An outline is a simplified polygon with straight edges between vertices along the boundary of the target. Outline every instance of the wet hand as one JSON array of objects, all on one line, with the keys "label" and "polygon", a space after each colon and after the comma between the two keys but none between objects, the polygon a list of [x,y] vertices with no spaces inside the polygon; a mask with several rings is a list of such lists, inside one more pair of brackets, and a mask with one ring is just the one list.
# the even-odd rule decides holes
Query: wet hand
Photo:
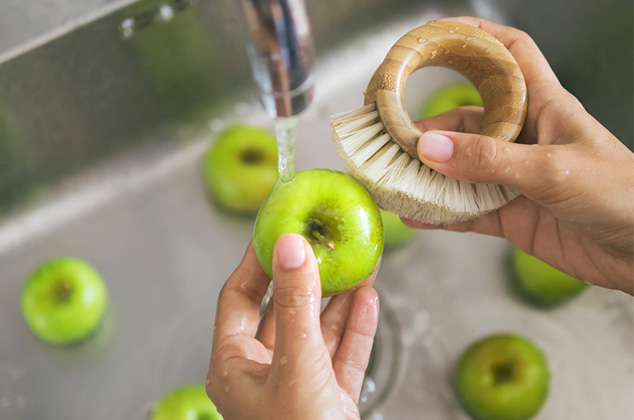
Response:
[{"label": "wet hand", "polygon": [[489,32],[505,44],[522,69],[528,88],[528,110],[525,125],[516,143],[509,143],[472,133],[479,132],[483,109],[476,107],[460,108],[439,116],[420,121],[416,124],[424,133],[418,144],[418,156],[428,166],[450,177],[468,182],[503,184],[518,190],[524,194],[497,211],[472,221],[450,225],[428,225],[406,220],[408,226],[428,229],[433,228],[464,232],[468,231],[504,237],[526,252],[532,254],[554,267],[584,281],[597,285],[633,293],[634,205],[634,154],[588,113],[574,96],[564,89],[535,43],[527,34],[519,30],[471,17],[445,19],[470,24]]},{"label": "wet hand", "polygon": [[219,296],[207,385],[208,394],[226,420],[259,419],[293,420],[300,419],[360,419],[357,402],[372,346],[378,318],[378,296],[371,286],[377,272],[356,288],[331,298],[326,308],[321,312],[321,289],[317,265],[311,247],[300,235],[286,234],[279,237],[274,251],[273,296],[261,320],[260,307],[270,281],[259,265],[252,245],[249,245],[243,260],[224,286]]}]

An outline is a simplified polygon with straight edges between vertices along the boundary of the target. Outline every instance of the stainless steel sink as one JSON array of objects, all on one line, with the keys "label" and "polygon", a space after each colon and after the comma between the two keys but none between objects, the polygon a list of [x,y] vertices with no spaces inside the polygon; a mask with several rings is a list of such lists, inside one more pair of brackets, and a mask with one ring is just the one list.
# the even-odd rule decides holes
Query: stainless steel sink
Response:
[{"label": "stainless steel sink", "polygon": [[[26,7],[36,8],[37,1],[8,1],[0,6],[2,21],[23,19],[0,27],[0,93],[0,419],[145,419],[154,401],[174,386],[205,381],[218,289],[237,264],[252,233],[253,219],[233,217],[216,209],[207,198],[202,178],[201,158],[217,131],[237,121],[273,127],[257,102],[231,1],[93,1],[76,8],[77,0],[65,0],[56,21],[44,19],[27,31]],[[490,332],[511,331],[531,337],[546,353],[552,372],[551,394],[538,419],[632,419],[634,331],[632,298],[621,293],[593,288],[562,307],[546,311],[527,306],[513,297],[504,281],[508,244],[502,240],[467,234],[422,231],[411,245],[386,254],[376,286],[385,306],[383,332],[395,334],[397,369],[388,388],[366,416],[375,419],[465,419],[447,383],[454,361],[470,342]],[[299,120],[296,167],[344,168],[330,139],[329,115],[360,106],[366,83],[391,44],[407,30],[437,16],[475,14],[524,28],[538,41],[564,84],[627,145],[632,145],[632,3],[625,0],[554,2],[490,1],[419,2],[406,0],[326,1],[308,1],[318,55],[315,103]],[[70,348],[51,347],[35,338],[21,318],[19,298],[23,281],[39,262],[54,255],[72,255],[88,260],[101,272],[110,290],[110,309],[104,324],[92,339]],[[447,70],[427,69],[412,77],[406,92],[407,107],[413,114],[436,86],[459,77]],[[121,24],[134,17],[139,27],[125,38]],[[155,18],[162,4],[173,8],[173,18]]]}]

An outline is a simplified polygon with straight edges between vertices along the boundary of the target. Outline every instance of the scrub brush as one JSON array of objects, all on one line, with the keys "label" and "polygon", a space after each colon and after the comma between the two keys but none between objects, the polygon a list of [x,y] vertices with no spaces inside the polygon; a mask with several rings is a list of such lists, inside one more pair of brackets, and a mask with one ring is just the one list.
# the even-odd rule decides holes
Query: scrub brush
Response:
[{"label": "scrub brush", "polygon": [[370,81],[365,94],[365,106],[353,111],[333,116],[333,140],[337,144],[339,156],[347,163],[347,171],[368,189],[380,207],[406,218],[433,224],[451,224],[473,219],[501,207],[519,195],[517,191],[501,185],[487,184],[474,184],[452,179],[429,168],[419,160],[416,149],[417,142],[422,133],[409,118],[403,102],[403,92],[406,80],[413,71],[426,66],[441,66],[460,72],[476,87],[482,98],[485,110],[480,133],[506,141],[514,141],[523,127],[526,113],[526,85],[518,64],[503,44],[490,34],[472,26],[455,22],[430,22],[407,33],[394,44]]}]

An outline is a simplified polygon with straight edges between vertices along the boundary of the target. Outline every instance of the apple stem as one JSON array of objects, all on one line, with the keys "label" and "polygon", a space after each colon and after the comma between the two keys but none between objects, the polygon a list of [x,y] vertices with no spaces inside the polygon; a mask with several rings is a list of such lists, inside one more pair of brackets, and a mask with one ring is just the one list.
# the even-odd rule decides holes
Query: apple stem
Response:
[{"label": "apple stem", "polygon": [[313,229],[311,232],[312,236],[320,242],[324,242],[325,238],[318,229]]},{"label": "apple stem", "polygon": [[56,299],[60,302],[64,302],[68,301],[71,295],[72,291],[72,285],[70,281],[68,280],[63,280],[58,286],[55,291],[55,295]]},{"label": "apple stem", "polygon": [[313,229],[311,232],[312,236],[316,239],[321,243],[325,243],[325,246],[330,250],[334,250],[335,248],[335,244],[333,240],[326,240],[326,239],[319,229]]}]

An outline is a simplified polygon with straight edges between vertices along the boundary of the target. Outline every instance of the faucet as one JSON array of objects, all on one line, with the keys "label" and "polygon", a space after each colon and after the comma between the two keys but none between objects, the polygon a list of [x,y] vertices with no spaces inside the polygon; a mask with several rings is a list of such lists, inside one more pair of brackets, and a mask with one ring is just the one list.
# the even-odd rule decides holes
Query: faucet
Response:
[{"label": "faucet", "polygon": [[300,114],[312,101],[314,86],[314,52],[309,22],[303,0],[238,0],[239,4],[249,57],[254,78],[259,88],[261,101],[268,114],[273,117],[291,117]]}]

